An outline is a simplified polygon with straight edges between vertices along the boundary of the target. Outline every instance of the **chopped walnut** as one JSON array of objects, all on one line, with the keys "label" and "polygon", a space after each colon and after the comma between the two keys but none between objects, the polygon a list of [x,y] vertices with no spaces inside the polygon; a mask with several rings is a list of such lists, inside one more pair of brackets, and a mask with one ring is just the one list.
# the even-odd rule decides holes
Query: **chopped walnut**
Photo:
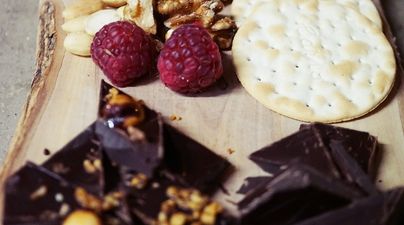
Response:
[{"label": "chopped walnut", "polygon": [[146,185],[148,180],[146,175],[139,173],[132,177],[130,181],[129,186],[132,187],[139,189],[143,189]]},{"label": "chopped walnut", "polygon": [[202,195],[199,191],[194,189],[190,189],[180,188],[172,186],[172,187],[167,188],[166,193],[169,199],[165,201],[161,204],[160,212],[157,219],[157,225],[214,225],[216,221],[218,215],[222,213],[223,209],[221,205],[208,199],[207,197]]},{"label": "chopped walnut", "polygon": [[32,193],[31,192],[30,198],[31,200],[35,200],[40,198],[46,195],[46,194],[48,190],[46,186],[44,185],[41,186]]},{"label": "chopped walnut", "polygon": [[[198,4],[192,1],[188,2],[183,2],[183,0],[161,0],[157,3],[162,8],[159,12],[170,16],[164,23],[166,27],[170,28],[166,35],[166,39],[170,37],[173,30],[181,25],[196,22],[208,30],[214,41],[218,44],[219,48],[223,50],[231,48],[232,41],[236,31],[237,27],[233,19],[217,14],[224,8],[224,3],[220,0],[203,0],[200,2],[196,0]],[[181,6],[170,5],[167,3],[171,3],[174,1]],[[165,10],[170,7],[175,8],[171,10]]]},{"label": "chopped walnut", "polygon": [[97,171],[101,171],[102,169],[102,164],[100,159],[97,159],[93,161],[87,159],[83,161],[83,166],[86,172],[92,174],[92,173],[96,173]]},{"label": "chopped walnut", "polygon": [[90,194],[84,189],[80,187],[75,189],[75,196],[76,200],[82,207],[93,210],[97,212],[98,212],[102,211],[103,201],[96,197]]},{"label": "chopped walnut", "polygon": [[106,103],[101,112],[101,116],[105,119],[111,122],[114,125],[111,127],[117,127],[126,129],[131,126],[136,126],[144,120],[145,115],[144,111],[143,102],[134,99],[129,96],[124,94],[120,94],[118,90],[112,87],[109,91],[108,95],[105,96],[104,100]]}]

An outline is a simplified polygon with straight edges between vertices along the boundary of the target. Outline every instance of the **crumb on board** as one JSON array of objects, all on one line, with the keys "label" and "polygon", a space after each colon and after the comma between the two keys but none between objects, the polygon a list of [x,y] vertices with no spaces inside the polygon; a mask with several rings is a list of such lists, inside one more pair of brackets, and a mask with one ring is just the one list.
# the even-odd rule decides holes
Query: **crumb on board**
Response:
[{"label": "crumb on board", "polygon": [[182,117],[174,114],[172,114],[172,116],[171,114],[169,118],[170,120],[171,121],[178,121],[182,120]]},{"label": "crumb on board", "polygon": [[230,155],[234,153],[236,151],[234,149],[230,148],[227,149],[228,154],[230,154]]},{"label": "crumb on board", "polygon": [[46,157],[47,156],[51,154],[50,150],[46,149],[44,149],[43,153]]}]

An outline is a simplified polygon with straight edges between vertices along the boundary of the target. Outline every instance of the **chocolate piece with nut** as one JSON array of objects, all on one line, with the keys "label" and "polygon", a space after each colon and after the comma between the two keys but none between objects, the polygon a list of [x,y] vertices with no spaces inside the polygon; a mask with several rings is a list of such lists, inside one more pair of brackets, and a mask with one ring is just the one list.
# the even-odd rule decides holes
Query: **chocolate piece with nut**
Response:
[{"label": "chocolate piece with nut", "polygon": [[149,179],[144,176],[144,175],[133,172],[131,179],[128,174],[125,180],[125,188],[127,195],[127,203],[129,207],[130,211],[134,216],[139,218],[146,224],[153,224],[156,220],[159,213],[161,204],[168,199],[166,193],[166,189],[171,186],[175,186],[184,187],[184,185],[179,181],[177,177],[173,176],[169,177],[166,175],[157,175],[153,178]]},{"label": "chocolate piece with nut", "polygon": [[[212,225],[219,224],[226,225],[235,224],[233,218],[227,215],[221,205],[212,201],[209,197],[202,194],[199,190],[183,185],[179,178],[173,174],[165,173],[153,179],[147,180],[144,186],[138,186],[139,182],[132,182],[133,185],[131,191],[129,186],[128,204],[133,214],[142,219],[145,224],[170,225],[182,225],[201,224]],[[139,179],[141,181],[145,181],[138,175],[134,175],[133,180]]]},{"label": "chocolate piece with nut", "polygon": [[29,162],[8,179],[5,186],[5,203],[3,225],[18,225],[23,224],[30,225],[59,225],[66,215],[67,215],[73,210],[79,208],[79,204],[74,197],[74,189],[66,180],[42,167],[36,165]]},{"label": "chocolate piece with nut", "polygon": [[[106,126],[98,125],[96,131],[104,149],[112,161],[122,166],[124,166],[146,175],[152,177],[157,167],[159,167],[163,157],[163,122],[160,114],[148,108],[143,102],[136,100],[130,96],[106,83],[103,81],[101,87],[101,94],[99,110],[99,115],[105,122]],[[109,131],[108,127],[117,131]]]},{"label": "chocolate piece with nut", "polygon": [[258,187],[248,193],[242,201],[237,204],[242,216],[242,224],[267,225],[275,224],[277,225],[292,224],[322,213],[327,211],[348,205],[353,201],[362,197],[363,195],[355,189],[338,180],[321,173],[308,166],[300,164],[293,164],[286,170],[267,183]]},{"label": "chocolate piece with nut", "polygon": [[43,167],[57,174],[62,177],[74,186],[80,186],[84,188],[89,192],[99,197],[104,194],[104,182],[103,167],[102,163],[103,159],[101,150],[97,138],[94,134],[94,126],[90,126],[90,127],[77,136],[69,143],[60,150],[55,153],[51,158],[44,163]]}]

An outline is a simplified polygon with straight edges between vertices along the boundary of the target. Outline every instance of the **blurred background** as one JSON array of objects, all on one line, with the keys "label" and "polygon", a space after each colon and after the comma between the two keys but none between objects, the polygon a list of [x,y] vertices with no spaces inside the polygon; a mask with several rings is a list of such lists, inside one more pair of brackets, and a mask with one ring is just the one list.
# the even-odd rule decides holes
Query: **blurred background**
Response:
[{"label": "blurred background", "polygon": [[0,0],[0,93],[0,162],[4,161],[3,160],[11,138],[16,126],[19,116],[28,93],[33,75],[35,60],[36,35],[38,19],[37,18],[38,0],[11,0],[13,1]]},{"label": "blurred background", "polygon": [[[37,12],[39,0],[0,0],[0,97],[0,164],[4,159],[10,141],[18,120],[24,103],[25,103],[33,75],[35,60],[36,36],[38,20]],[[397,38],[397,44],[403,53],[404,47],[404,0],[381,0],[385,6],[390,21]]]}]

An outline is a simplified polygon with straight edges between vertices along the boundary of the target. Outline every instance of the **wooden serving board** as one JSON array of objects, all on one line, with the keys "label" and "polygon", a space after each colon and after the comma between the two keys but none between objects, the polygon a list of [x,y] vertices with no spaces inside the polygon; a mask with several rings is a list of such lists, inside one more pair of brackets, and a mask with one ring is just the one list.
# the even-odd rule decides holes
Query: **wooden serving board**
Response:
[{"label": "wooden serving board", "polygon": [[[59,0],[40,0],[40,23],[38,35],[37,67],[31,91],[0,176],[0,184],[4,183],[5,179],[28,160],[40,163],[49,157],[42,154],[45,147],[53,152],[59,149],[96,119],[100,84],[103,74],[93,63],[91,59],[74,56],[63,50],[63,41],[65,34],[61,31],[63,2]],[[301,122],[290,119],[270,111],[248,95],[238,81],[233,69],[230,56],[226,55],[224,59],[227,73],[224,80],[207,92],[196,96],[182,96],[167,89],[157,78],[144,81],[137,85],[123,90],[139,99],[143,99],[150,107],[162,113],[166,118],[173,114],[182,117],[181,121],[171,121],[170,123],[185,133],[229,160],[237,168],[225,185],[231,194],[235,192],[246,176],[265,174],[246,157],[252,152],[298,130]],[[368,115],[350,122],[338,124],[340,126],[366,131],[378,137],[382,150],[379,169],[377,173],[377,180],[381,188],[388,188],[404,184],[404,79],[398,76],[396,82],[396,86],[385,103]],[[222,200],[231,198],[235,202],[240,196],[233,195],[232,197],[221,195]],[[3,193],[3,185],[0,186],[0,193]],[[236,152],[229,154],[229,148]]]}]

